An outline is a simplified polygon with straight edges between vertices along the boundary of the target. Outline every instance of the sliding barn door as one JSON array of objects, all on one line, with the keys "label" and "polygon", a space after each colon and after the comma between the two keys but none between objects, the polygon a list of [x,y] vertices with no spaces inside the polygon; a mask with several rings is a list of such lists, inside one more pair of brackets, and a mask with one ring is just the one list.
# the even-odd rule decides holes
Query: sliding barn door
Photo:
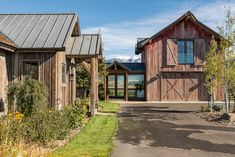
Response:
[{"label": "sliding barn door", "polygon": [[182,101],[186,101],[191,100],[198,101],[203,101],[207,100],[207,92],[204,86],[204,80],[203,73],[162,73],[161,90],[161,100],[166,100],[173,101],[171,100]]}]

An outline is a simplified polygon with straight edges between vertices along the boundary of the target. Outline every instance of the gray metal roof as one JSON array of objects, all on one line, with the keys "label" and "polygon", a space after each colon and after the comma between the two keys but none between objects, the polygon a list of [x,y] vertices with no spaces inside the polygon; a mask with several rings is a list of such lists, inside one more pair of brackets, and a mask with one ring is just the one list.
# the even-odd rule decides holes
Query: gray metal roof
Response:
[{"label": "gray metal roof", "polygon": [[67,13],[65,14],[0,14],[0,31],[11,40],[15,44],[17,48],[64,48],[68,36],[77,21],[77,15],[72,13]]},{"label": "gray metal roof", "polygon": [[98,55],[102,55],[101,34],[82,34],[81,36],[77,37],[73,37],[72,46],[70,50],[66,51],[67,55],[74,56],[81,56]]}]

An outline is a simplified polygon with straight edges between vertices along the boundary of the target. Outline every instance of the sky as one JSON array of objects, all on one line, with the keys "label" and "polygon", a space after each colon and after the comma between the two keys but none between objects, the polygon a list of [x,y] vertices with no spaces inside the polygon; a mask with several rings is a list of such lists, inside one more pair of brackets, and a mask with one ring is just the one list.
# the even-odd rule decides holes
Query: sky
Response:
[{"label": "sky", "polygon": [[217,31],[217,26],[223,25],[225,16],[224,12],[226,7],[229,3],[231,8],[235,13],[235,0],[230,0],[230,2],[226,0],[0,0],[1,3],[0,8],[0,13],[55,13],[66,12],[79,14],[79,19],[82,33],[101,33],[102,35],[104,55],[106,59],[115,58],[122,58],[139,57],[134,55],[135,45],[138,37],[149,37],[156,33],[168,25],[188,11],[191,11],[197,18],[197,19],[216,31]]}]

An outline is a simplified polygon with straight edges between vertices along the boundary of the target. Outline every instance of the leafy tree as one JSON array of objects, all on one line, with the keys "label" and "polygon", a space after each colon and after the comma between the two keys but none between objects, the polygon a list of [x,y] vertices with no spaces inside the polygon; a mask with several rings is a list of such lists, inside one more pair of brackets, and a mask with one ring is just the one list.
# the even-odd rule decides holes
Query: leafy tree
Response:
[{"label": "leafy tree", "polygon": [[99,64],[98,70],[99,74],[98,73],[99,77],[99,86],[98,84],[99,91],[98,96],[99,94],[99,99],[104,99],[104,80],[108,74],[107,70],[105,69],[107,69],[107,65],[105,63],[105,59],[102,59],[102,60]]},{"label": "leafy tree", "polygon": [[89,72],[80,64],[79,63],[76,67],[76,71],[77,77],[76,76],[77,87],[80,88],[86,89],[90,88],[90,83],[91,77]]},{"label": "leafy tree", "polygon": [[[77,87],[80,88],[85,89],[84,97],[85,96],[86,98],[86,93],[87,89],[90,89],[91,76],[89,72],[87,72],[87,70],[82,66],[84,65],[78,64],[76,67],[77,78],[76,79],[77,83]],[[98,71],[99,83],[99,87],[101,87],[102,89],[103,85],[104,79],[107,75],[106,66],[104,59],[102,59],[102,60],[98,65]]]},{"label": "leafy tree", "polygon": [[223,71],[222,69],[223,74],[222,81],[225,91],[225,104],[226,112],[228,112],[228,103],[227,96],[229,91],[233,91],[233,88],[235,87],[232,86],[234,81],[234,67],[235,51],[235,18],[232,12],[230,7],[228,7],[225,12],[226,14],[226,18],[224,26],[218,27],[220,33],[222,37],[221,37],[220,41],[220,45],[219,49],[224,53],[224,58]]},{"label": "leafy tree", "polygon": [[221,71],[223,68],[223,54],[218,52],[218,47],[217,43],[213,37],[210,43],[210,48],[206,55],[206,63],[204,67],[205,69],[205,85],[207,88],[211,98],[211,111],[212,109],[212,105],[214,105],[213,96],[215,89],[221,85]]},{"label": "leafy tree", "polygon": [[[205,79],[206,86],[210,94],[213,95],[215,88],[219,87],[220,86],[224,87],[225,93],[225,104],[226,112],[228,112],[228,104],[227,97],[228,91],[233,91],[234,89],[234,65],[234,58],[235,60],[234,50],[235,44],[234,46],[235,40],[235,25],[234,17],[232,13],[230,8],[228,7],[225,12],[226,13],[226,17],[224,26],[218,27],[221,37],[219,42],[217,43],[213,38],[211,41],[210,49],[206,56],[205,73],[206,81]],[[213,100],[212,103],[213,105]]]}]

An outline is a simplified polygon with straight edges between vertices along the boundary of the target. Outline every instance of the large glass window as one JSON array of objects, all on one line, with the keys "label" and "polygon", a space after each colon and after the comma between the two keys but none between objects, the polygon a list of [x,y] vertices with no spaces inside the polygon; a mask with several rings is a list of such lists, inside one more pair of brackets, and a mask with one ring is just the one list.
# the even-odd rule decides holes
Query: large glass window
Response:
[{"label": "large glass window", "polygon": [[144,76],[143,74],[139,74],[137,75],[128,75],[128,97],[139,98],[144,98]]},{"label": "large glass window", "polygon": [[32,78],[33,79],[38,80],[39,78],[39,62],[37,61],[23,61],[23,77],[26,78],[28,76]]},{"label": "large glass window", "polygon": [[123,97],[124,95],[124,75],[117,75],[117,97]]},{"label": "large glass window", "polygon": [[178,40],[178,63],[181,64],[194,64],[194,52],[193,54],[194,49],[193,40]]}]

